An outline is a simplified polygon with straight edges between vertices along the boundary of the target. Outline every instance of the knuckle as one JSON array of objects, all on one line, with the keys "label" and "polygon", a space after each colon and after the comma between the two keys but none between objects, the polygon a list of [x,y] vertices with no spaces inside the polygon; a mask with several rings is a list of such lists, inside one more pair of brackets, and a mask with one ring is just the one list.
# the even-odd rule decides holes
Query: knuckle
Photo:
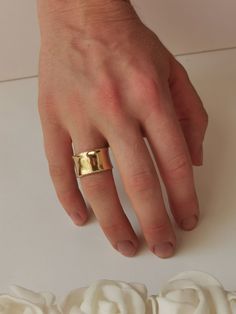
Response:
[{"label": "knuckle", "polygon": [[[96,100],[96,106],[92,113],[92,118],[95,124],[98,128],[104,132],[109,136],[116,130],[117,135],[122,136],[122,135],[132,121],[132,119],[127,114],[127,109],[124,109],[124,103],[121,99],[118,89],[118,87],[115,83],[111,81],[111,79],[102,81],[96,89],[95,94]],[[94,112],[96,112],[100,118],[94,117]]]},{"label": "knuckle", "polygon": [[110,221],[112,222],[100,222],[100,225],[104,232],[110,237],[111,235],[118,234],[122,234],[125,228],[124,224],[120,222],[116,222]]},{"label": "knuckle", "polygon": [[57,192],[57,196],[59,200],[64,207],[69,209],[74,207],[74,205],[76,202],[78,195],[77,196],[78,188],[67,188],[69,189],[62,190],[58,190]]},{"label": "knuckle", "polygon": [[136,111],[140,120],[145,124],[149,124],[150,118],[151,120],[157,115],[161,116],[166,112],[165,103],[163,100],[164,98],[164,91],[163,84],[159,80],[159,79],[154,77],[154,75],[147,76],[142,74],[134,81],[135,85],[134,89],[136,97],[137,97],[141,100],[136,104]]},{"label": "knuckle", "polygon": [[135,89],[139,91],[139,94],[143,95],[150,100],[159,100],[161,92],[161,84],[155,79],[150,76],[150,77],[147,76],[142,74],[137,77],[135,81]]},{"label": "knuckle", "polygon": [[209,122],[209,118],[208,114],[204,108],[203,108],[201,116],[201,122],[204,127],[206,127],[207,126]]},{"label": "knuckle", "polygon": [[55,164],[51,163],[49,163],[49,170],[50,174],[53,179],[63,179],[65,175],[65,174],[68,170],[63,167],[60,165]]},{"label": "knuckle", "polygon": [[205,133],[206,128],[207,129],[209,118],[207,113],[202,104],[201,106],[198,110],[197,113],[194,118],[195,125],[198,130],[201,133],[199,134]]},{"label": "knuckle", "polygon": [[100,82],[96,92],[96,97],[98,101],[97,103],[98,103],[102,112],[105,112],[113,117],[116,117],[121,111],[121,103],[117,85],[110,79],[106,79],[101,82]]},{"label": "knuckle", "polygon": [[109,186],[110,188],[108,181],[106,180],[105,179],[102,174],[95,174],[91,177],[92,176],[89,176],[82,178],[81,183],[85,192],[89,198],[93,199],[99,197],[99,199],[105,198],[108,195],[106,194],[109,190]]},{"label": "knuckle", "polygon": [[189,75],[187,71],[183,65],[179,62],[176,60],[175,59],[178,71],[178,75],[180,79],[181,78],[188,81],[190,80],[189,77]]},{"label": "knuckle", "polygon": [[143,91],[149,98],[154,99],[159,98],[158,96],[160,93],[160,85],[157,83],[158,82],[150,77],[149,77],[147,78],[146,78],[142,81]]},{"label": "knuckle", "polygon": [[154,189],[156,185],[155,177],[153,172],[150,170],[142,170],[144,171],[139,171],[131,175],[130,176],[127,181],[127,186],[131,193],[141,193],[147,192]]},{"label": "knuckle", "polygon": [[40,111],[47,110],[51,110],[55,105],[55,98],[53,94],[48,92],[42,91],[42,87],[39,92],[38,102],[38,106],[40,110]]},{"label": "knuckle", "polygon": [[184,78],[189,81],[190,80],[189,75],[186,69],[181,65],[180,69],[180,73],[182,76]]},{"label": "knuckle", "polygon": [[169,161],[168,163],[167,176],[170,179],[182,179],[186,177],[192,172],[189,171],[191,171],[189,159],[185,155],[181,154],[179,155],[177,155],[170,160]]},{"label": "knuckle", "polygon": [[54,129],[56,130],[61,128],[60,124],[56,115],[52,112],[48,112],[50,111],[46,112],[42,117],[41,115],[41,119],[42,123],[48,127],[49,127],[53,130]]},{"label": "knuckle", "polygon": [[168,221],[169,220],[161,220],[157,222],[150,225],[145,226],[144,229],[144,233],[150,237],[152,238],[157,236],[158,235],[166,234],[166,232],[170,230],[170,225]]},{"label": "knuckle", "polygon": [[59,128],[59,121],[56,109],[54,104],[50,102],[42,102],[44,103],[40,103],[38,107],[38,111],[40,116],[40,118],[43,124],[45,124]]}]

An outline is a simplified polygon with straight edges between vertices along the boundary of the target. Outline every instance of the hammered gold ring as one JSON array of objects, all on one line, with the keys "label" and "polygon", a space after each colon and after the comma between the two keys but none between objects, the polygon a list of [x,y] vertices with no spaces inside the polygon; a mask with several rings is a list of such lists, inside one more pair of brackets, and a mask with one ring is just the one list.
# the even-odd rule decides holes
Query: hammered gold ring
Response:
[{"label": "hammered gold ring", "polygon": [[79,153],[72,156],[74,163],[75,172],[77,177],[81,178],[81,177],[97,173],[102,172],[109,170],[111,170],[113,167],[110,160],[108,149],[108,147],[102,147],[104,148],[100,148],[89,151]]}]

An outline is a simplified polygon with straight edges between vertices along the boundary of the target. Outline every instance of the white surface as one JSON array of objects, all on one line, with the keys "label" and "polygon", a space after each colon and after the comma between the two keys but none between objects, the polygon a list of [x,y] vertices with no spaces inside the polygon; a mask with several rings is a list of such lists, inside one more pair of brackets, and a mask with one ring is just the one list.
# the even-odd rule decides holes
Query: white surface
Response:
[{"label": "white surface", "polygon": [[[236,4],[235,0],[200,0],[196,1],[182,0],[177,1],[169,0],[131,0],[144,22],[154,30],[168,47],[175,54],[221,48],[236,46],[236,25],[235,20]],[[0,81],[13,78],[29,76],[37,74],[38,55],[39,45],[39,35],[36,14],[36,0],[0,0],[0,21],[1,25],[0,32]]]},{"label": "white surface", "polygon": [[[193,80],[203,99],[210,116],[210,125],[205,146],[205,167],[196,170],[196,178],[202,209],[202,220],[198,228],[190,234],[178,231],[179,247],[177,255],[169,260],[161,260],[144,248],[136,258],[125,258],[111,248],[94,220],[85,227],[79,228],[73,225],[57,201],[48,173],[43,151],[41,134],[37,111],[37,80],[33,79],[0,84],[0,132],[1,152],[0,175],[0,248],[1,252],[0,269],[0,291],[6,291],[8,286],[14,283],[36,290],[52,290],[59,296],[63,295],[74,287],[83,286],[95,280],[105,278],[146,283],[150,293],[156,293],[166,281],[178,272],[192,269],[209,272],[220,280],[227,290],[236,290],[236,278],[235,274],[236,256],[235,242],[236,238],[236,200],[235,196],[236,174],[236,147],[235,143],[236,125],[235,121],[236,111],[236,92],[235,88],[236,78],[236,50],[188,56],[180,58],[189,71]],[[115,173],[123,205],[131,212],[116,172]]]}]

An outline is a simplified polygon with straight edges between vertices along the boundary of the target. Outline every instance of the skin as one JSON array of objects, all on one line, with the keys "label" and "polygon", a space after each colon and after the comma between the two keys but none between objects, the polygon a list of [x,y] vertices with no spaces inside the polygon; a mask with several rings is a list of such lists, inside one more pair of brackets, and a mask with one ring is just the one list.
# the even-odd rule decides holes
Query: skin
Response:
[{"label": "skin", "polygon": [[[148,247],[155,254],[163,258],[173,256],[176,246],[176,237],[164,204],[159,181],[154,162],[158,168],[166,188],[171,210],[177,224],[184,230],[191,230],[196,227],[199,217],[199,207],[193,177],[193,165],[200,166],[203,160],[203,141],[208,119],[200,99],[193,87],[185,70],[162,44],[156,35],[143,24],[128,1],[116,0],[38,0],[38,7],[41,36],[41,48],[39,72],[39,112],[43,130],[46,156],[48,160],[50,173],[59,200],[76,225],[83,225],[88,220],[88,213],[84,199],[78,187],[71,155],[109,145],[113,153],[127,194],[137,216]],[[134,256],[138,249],[139,241],[121,206],[111,170],[81,178],[83,193],[94,212],[97,219],[112,246],[126,256]],[[144,136],[148,141],[155,159],[153,162],[145,143]]]}]

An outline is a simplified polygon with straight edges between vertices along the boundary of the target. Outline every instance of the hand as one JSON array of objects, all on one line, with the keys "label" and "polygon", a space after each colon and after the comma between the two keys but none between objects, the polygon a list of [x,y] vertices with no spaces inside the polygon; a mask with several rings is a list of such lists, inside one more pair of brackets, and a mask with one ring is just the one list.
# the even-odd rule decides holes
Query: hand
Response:
[{"label": "hand", "polygon": [[[202,165],[202,145],[207,123],[207,116],[200,99],[190,82],[185,70],[162,44],[154,33],[143,24],[128,1],[114,0],[89,1],[79,0],[70,2],[70,7],[66,1],[38,1],[41,36],[40,77],[39,90],[39,110],[44,136],[46,154],[49,164],[50,173],[60,202],[76,224],[80,225],[84,224],[88,216],[85,202],[77,184],[72,161],[72,142],[76,154],[82,152],[109,145],[115,157],[125,189],[135,211],[148,246],[152,252],[163,258],[173,255],[176,245],[175,234],[164,204],[159,181],[154,165],[143,138],[146,137],[150,145],[168,194],[169,202],[175,220],[182,229],[191,230],[197,225],[199,214],[199,207],[194,184],[192,165]],[[126,256],[134,256],[138,247],[138,240],[121,206],[111,170],[81,178],[81,183],[84,194],[91,206],[103,230],[113,247]],[[55,3],[51,7],[42,2]]]}]

